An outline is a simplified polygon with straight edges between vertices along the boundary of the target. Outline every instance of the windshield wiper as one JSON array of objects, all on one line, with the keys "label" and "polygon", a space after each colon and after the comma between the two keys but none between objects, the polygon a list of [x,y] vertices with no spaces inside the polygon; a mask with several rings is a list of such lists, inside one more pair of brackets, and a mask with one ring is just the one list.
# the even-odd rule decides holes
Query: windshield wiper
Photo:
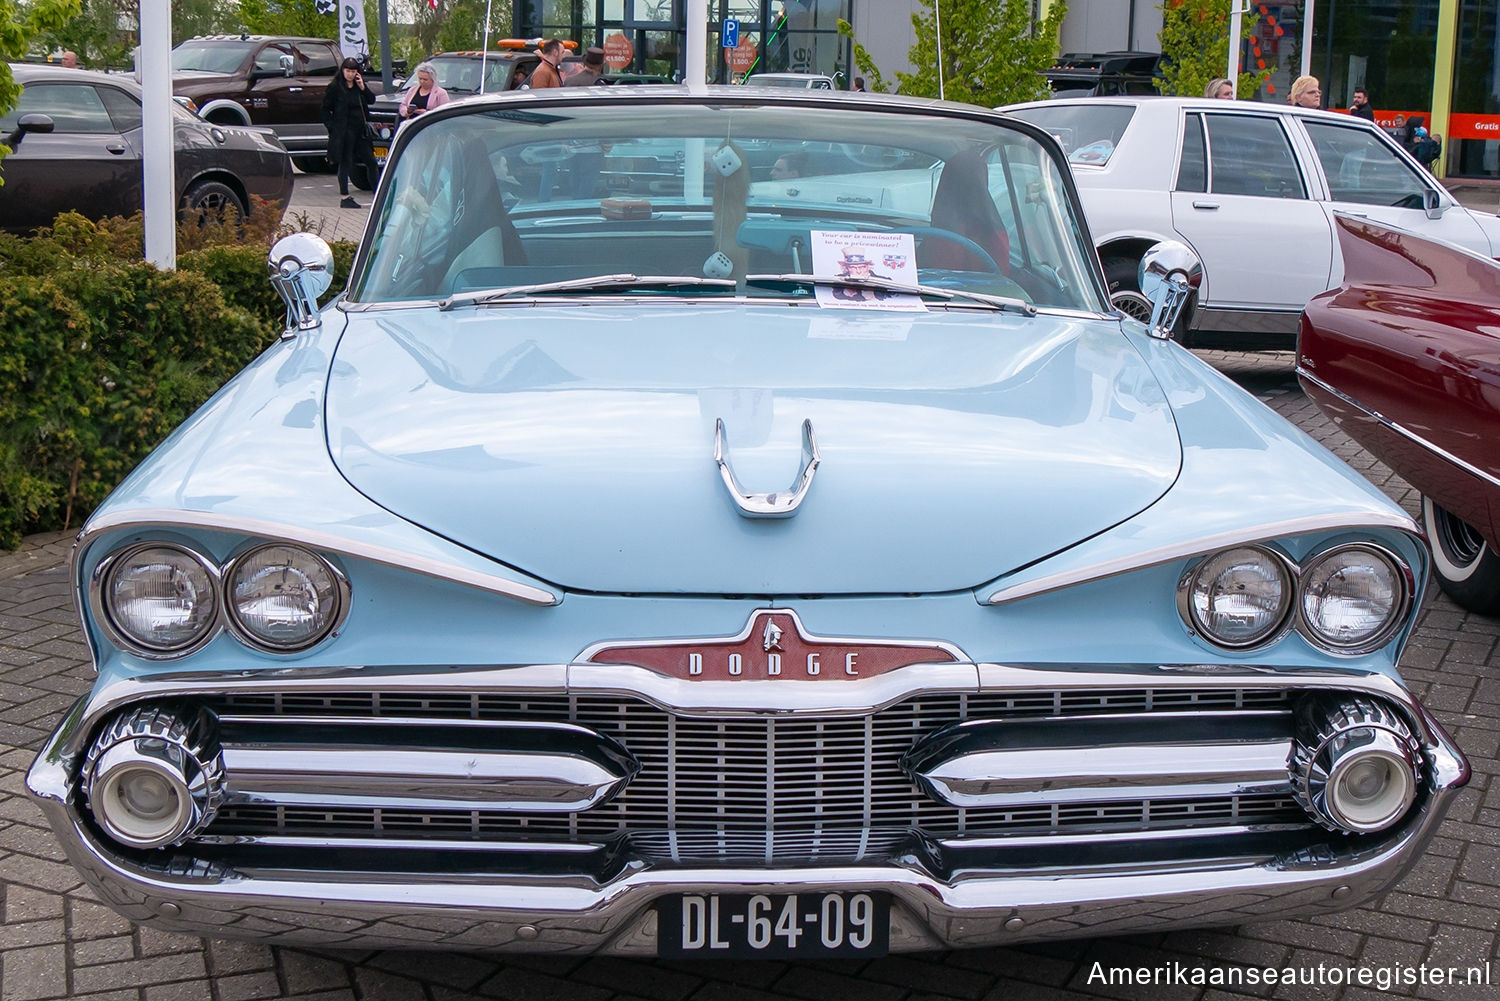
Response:
[{"label": "windshield wiper", "polygon": [[922,295],[945,299],[960,298],[989,306],[998,310],[1009,310],[1029,316],[1037,315],[1036,307],[1020,299],[928,285],[901,282],[872,276],[829,276],[805,274],[752,274],[745,277],[746,283],[793,283],[867,289],[912,295]]},{"label": "windshield wiper", "polygon": [[734,280],[687,276],[640,276],[628,273],[595,276],[547,283],[536,283],[458,293],[440,301],[438,307],[440,311],[447,311],[462,305],[481,305],[509,297],[539,293],[644,287],[703,286],[734,288],[737,284]]}]

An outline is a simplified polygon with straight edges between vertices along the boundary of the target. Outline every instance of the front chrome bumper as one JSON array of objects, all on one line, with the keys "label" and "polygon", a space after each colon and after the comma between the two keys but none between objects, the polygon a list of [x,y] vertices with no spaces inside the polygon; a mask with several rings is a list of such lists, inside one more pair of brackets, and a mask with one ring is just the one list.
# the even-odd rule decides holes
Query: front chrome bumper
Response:
[{"label": "front chrome bumper", "polygon": [[77,868],[105,901],[134,921],[183,932],[347,948],[405,948],[654,955],[657,950],[657,899],[679,893],[884,892],[891,898],[890,948],[893,952],[992,946],[1038,940],[1250,922],[1345,909],[1389,890],[1418,858],[1468,777],[1468,765],[1449,737],[1398,683],[1372,675],[1358,685],[1400,705],[1419,723],[1428,784],[1422,801],[1398,827],[1360,848],[1326,847],[1281,854],[1243,851],[1185,861],[1169,847],[1137,853],[1129,864],[1107,861],[1085,844],[1072,852],[1031,853],[1022,837],[973,846],[919,842],[884,861],[815,866],[659,865],[622,849],[603,870],[583,860],[539,869],[523,850],[475,846],[439,866],[366,864],[333,872],[269,858],[239,869],[178,855],[170,865],[140,866],[104,842],[77,809],[76,755],[91,725],[119,703],[107,690],[74,705],[30,771],[27,785]]}]

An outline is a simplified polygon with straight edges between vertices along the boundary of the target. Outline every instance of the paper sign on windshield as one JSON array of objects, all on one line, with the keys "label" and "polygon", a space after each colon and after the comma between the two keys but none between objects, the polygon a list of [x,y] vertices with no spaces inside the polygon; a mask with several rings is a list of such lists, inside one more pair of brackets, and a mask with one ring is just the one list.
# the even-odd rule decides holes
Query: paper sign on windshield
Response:
[{"label": "paper sign on windshield", "polygon": [[[909,233],[829,231],[811,230],[812,273],[820,276],[862,278],[873,277],[909,284],[917,283],[914,235]],[[899,310],[926,310],[921,297],[854,287],[820,286],[815,289],[819,305],[837,308],[873,308]]]}]

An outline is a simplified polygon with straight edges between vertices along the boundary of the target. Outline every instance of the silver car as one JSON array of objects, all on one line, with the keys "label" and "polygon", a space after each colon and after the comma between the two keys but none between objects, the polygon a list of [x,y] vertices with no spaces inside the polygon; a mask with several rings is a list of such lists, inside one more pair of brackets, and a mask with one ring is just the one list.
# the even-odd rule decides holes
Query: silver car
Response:
[{"label": "silver car", "polygon": [[1252,348],[1291,347],[1302,308],[1315,295],[1338,284],[1343,272],[1332,227],[1335,212],[1348,212],[1458,245],[1490,259],[1500,250],[1500,218],[1469,212],[1381,128],[1344,114],[1248,102],[1157,97],[1119,97],[1019,104],[1004,109],[1053,133],[1068,156],[1116,307],[1139,317],[1148,307],[1136,281],[1141,254],[1161,239],[1176,239],[1191,245],[1203,262],[1204,276],[1193,319],[1181,321],[1178,336],[1192,345]]}]

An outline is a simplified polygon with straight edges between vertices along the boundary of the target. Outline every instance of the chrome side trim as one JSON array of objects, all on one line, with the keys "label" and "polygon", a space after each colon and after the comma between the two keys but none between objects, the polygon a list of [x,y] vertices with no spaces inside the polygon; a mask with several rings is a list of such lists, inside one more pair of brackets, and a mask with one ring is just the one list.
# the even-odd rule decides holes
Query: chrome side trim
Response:
[{"label": "chrome side trim", "polygon": [[792,486],[786,490],[767,493],[748,493],[739,483],[729,463],[723,418],[716,418],[713,458],[724,484],[742,516],[755,519],[786,518],[794,515],[807,495],[821,459],[810,419],[802,421],[802,456],[800,470]]},{"label": "chrome side trim", "polygon": [[1448,452],[1404,426],[1369,408],[1324,381],[1303,366],[1300,357],[1295,369],[1297,376],[1360,411],[1389,430],[1403,437],[1434,455],[1496,488],[1500,488],[1500,478]]},{"label": "chrome side trim", "polygon": [[1211,306],[1206,307],[1200,306],[1195,312],[1192,326],[1193,330],[1277,334],[1294,334],[1299,330],[1301,310],[1272,310]]},{"label": "chrome side trim", "polygon": [[76,544],[75,553],[79,555],[103,532],[126,529],[188,527],[244,534],[269,541],[289,543],[347,556],[460,584],[540,606],[558,605],[563,598],[559,592],[452,564],[354,540],[328,532],[312,531],[290,524],[246,517],[176,509],[137,509],[92,519]]},{"label": "chrome side trim", "polygon": [[[1309,516],[1243,530],[1229,531],[1143,551],[1138,553],[1038,578],[1024,583],[1001,587],[984,599],[985,604],[1005,604],[1058,590],[1168,563],[1207,555],[1220,549],[1261,544],[1289,536],[1351,528],[1347,515],[1330,514]],[[1383,528],[1421,535],[1416,522],[1407,515],[1372,515],[1362,515],[1361,526]]]}]

